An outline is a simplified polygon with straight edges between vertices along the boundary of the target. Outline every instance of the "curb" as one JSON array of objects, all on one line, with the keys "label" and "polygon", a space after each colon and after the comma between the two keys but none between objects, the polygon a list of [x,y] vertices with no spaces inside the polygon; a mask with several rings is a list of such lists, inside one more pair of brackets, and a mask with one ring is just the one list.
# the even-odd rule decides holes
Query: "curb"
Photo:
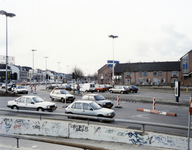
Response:
[{"label": "curb", "polygon": [[141,111],[146,112],[157,114],[169,116],[177,116],[177,114],[176,113],[164,112],[160,111],[152,110],[147,109],[137,108],[137,111]]}]

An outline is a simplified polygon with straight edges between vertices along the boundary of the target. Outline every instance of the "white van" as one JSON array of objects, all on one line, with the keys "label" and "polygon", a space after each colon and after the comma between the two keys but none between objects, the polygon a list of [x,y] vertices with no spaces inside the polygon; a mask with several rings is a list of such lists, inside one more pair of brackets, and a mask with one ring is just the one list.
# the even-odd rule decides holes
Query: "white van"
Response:
[{"label": "white van", "polygon": [[85,92],[92,92],[92,94],[95,90],[95,84],[93,83],[85,83],[80,86],[80,91]]}]

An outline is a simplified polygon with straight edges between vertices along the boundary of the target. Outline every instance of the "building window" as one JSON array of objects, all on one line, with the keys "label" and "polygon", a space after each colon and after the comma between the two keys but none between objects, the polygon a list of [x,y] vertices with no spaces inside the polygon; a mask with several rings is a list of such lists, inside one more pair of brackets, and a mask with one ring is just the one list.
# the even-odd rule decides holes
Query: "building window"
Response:
[{"label": "building window", "polygon": [[126,72],[125,75],[127,77],[131,77],[131,72]]},{"label": "building window", "polygon": [[139,72],[139,76],[142,76],[142,72],[140,70]]},{"label": "building window", "polygon": [[157,71],[153,71],[153,76],[157,76]]},{"label": "building window", "polygon": [[171,77],[178,77],[178,71],[172,71],[171,73]]},{"label": "building window", "polygon": [[159,71],[158,74],[158,76],[162,76],[162,71]]},{"label": "building window", "polygon": [[147,76],[148,74],[148,72],[146,71],[144,71],[144,76]]},{"label": "building window", "polygon": [[188,54],[186,55],[182,58],[182,67],[183,73],[188,73]]}]

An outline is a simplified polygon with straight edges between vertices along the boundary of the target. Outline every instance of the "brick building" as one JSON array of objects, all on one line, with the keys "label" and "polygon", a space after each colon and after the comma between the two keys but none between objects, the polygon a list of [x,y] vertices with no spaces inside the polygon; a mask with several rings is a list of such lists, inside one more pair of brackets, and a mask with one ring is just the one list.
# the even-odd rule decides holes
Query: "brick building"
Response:
[{"label": "brick building", "polygon": [[[116,64],[114,69],[115,83],[116,84],[120,84],[127,85],[140,83],[138,84],[162,84],[164,83],[169,84],[173,83],[177,80],[179,79],[180,66],[180,62],[178,61],[174,61],[170,62],[146,62],[140,63],[142,62],[136,63],[132,63]],[[112,73],[112,69],[104,65],[103,67],[98,70],[98,83],[101,84],[105,84],[109,83],[111,84]]]},{"label": "brick building", "polygon": [[179,78],[180,76],[179,80],[181,81],[181,84],[188,85],[192,85],[192,74],[191,76],[192,72],[192,50],[190,50],[190,51],[180,58],[180,63],[181,61],[180,66],[181,70],[179,74]]}]

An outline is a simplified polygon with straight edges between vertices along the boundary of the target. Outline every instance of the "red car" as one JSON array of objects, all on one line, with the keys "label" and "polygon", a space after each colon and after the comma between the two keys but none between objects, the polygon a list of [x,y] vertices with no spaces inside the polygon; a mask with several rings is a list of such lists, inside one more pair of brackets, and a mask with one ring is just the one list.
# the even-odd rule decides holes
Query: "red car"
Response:
[{"label": "red car", "polygon": [[103,85],[95,85],[95,91],[99,92],[103,92],[107,91],[107,88]]}]

